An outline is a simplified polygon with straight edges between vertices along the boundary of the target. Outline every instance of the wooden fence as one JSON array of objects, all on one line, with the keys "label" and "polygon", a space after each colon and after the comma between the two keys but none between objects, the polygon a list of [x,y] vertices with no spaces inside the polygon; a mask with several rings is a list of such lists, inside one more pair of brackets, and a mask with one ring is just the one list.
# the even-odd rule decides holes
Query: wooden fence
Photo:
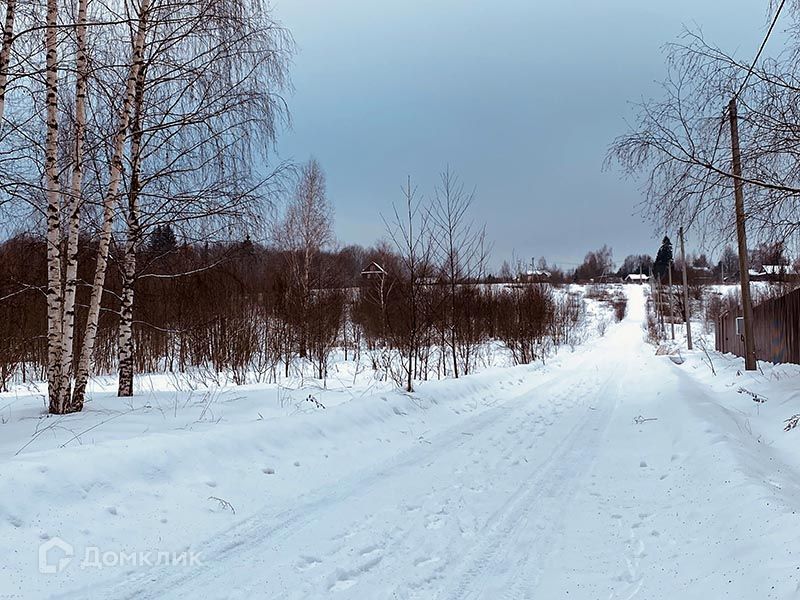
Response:
[{"label": "wooden fence", "polygon": [[[786,295],[763,302],[754,308],[754,335],[757,359],[777,363],[800,363],[800,288]],[[744,356],[744,347],[743,336],[736,334],[736,319],[740,314],[728,311],[719,317],[716,324],[715,345],[718,351],[732,353],[740,357]]]}]

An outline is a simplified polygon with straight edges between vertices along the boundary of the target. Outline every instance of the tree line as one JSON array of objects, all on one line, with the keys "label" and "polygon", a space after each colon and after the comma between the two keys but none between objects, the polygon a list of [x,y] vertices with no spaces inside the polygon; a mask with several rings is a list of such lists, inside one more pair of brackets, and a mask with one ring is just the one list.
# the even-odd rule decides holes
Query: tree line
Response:
[{"label": "tree line", "polygon": [[[289,198],[272,221],[267,244],[246,238],[233,242],[193,240],[168,222],[149,228],[135,248],[136,275],[131,280],[135,303],[126,305],[127,239],[114,235],[109,242],[109,260],[92,351],[93,371],[119,374],[119,395],[132,395],[134,374],[155,372],[200,373],[206,378],[230,377],[235,383],[278,380],[311,369],[314,377],[326,379],[334,350],[408,389],[428,377],[463,376],[490,359],[491,342],[502,343],[516,364],[540,360],[561,346],[581,343],[585,315],[581,295],[556,293],[548,284],[493,286],[485,282],[486,234],[468,216],[474,196],[451,171],[442,172],[438,188],[424,201],[408,181],[393,212],[385,219],[387,240],[370,249],[355,245],[336,249],[332,232],[333,211],[327,197],[325,174],[313,159],[297,170],[297,181]],[[21,381],[47,379],[50,360],[46,295],[49,243],[39,235],[20,234],[0,245],[0,387],[14,378]],[[90,281],[101,237],[87,235],[77,238],[77,281]],[[75,328],[84,329],[90,316],[93,286],[84,284],[75,289]],[[371,273],[361,274],[371,264],[377,265]]]}]

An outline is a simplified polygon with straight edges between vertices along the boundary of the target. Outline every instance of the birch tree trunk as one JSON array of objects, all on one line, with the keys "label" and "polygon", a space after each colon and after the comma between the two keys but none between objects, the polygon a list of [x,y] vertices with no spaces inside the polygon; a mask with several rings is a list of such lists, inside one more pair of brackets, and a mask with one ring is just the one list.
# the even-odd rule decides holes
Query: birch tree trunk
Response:
[{"label": "birch tree trunk", "polygon": [[118,363],[119,372],[118,397],[128,397],[133,396],[133,382],[134,374],[132,324],[134,297],[134,286],[136,275],[136,254],[139,236],[138,212],[137,201],[135,197],[136,193],[131,188],[129,202],[129,212],[127,216],[128,230],[123,259],[120,319],[118,337]]},{"label": "birch tree trunk", "polygon": [[7,7],[4,26],[2,48],[0,48],[0,129],[2,126],[2,121],[4,114],[6,92],[7,88],[11,49],[13,41],[13,33],[16,5],[16,0],[7,0]]},{"label": "birch tree trunk", "polygon": [[98,328],[101,304],[104,288],[111,242],[114,211],[123,171],[123,154],[130,121],[130,112],[134,103],[136,82],[144,61],[144,47],[149,0],[142,0],[138,14],[138,22],[130,69],[126,84],[126,91],[118,119],[118,127],[113,139],[109,181],[103,204],[103,223],[99,241],[96,266],[81,353],[76,372],[75,386],[71,402],[76,410],[81,410],[84,402],[91,361]]},{"label": "birch tree trunk", "polygon": [[48,285],[47,289],[48,357],[48,385],[49,409],[51,413],[63,414],[67,411],[68,397],[61,366],[63,347],[62,314],[63,302],[61,275],[60,203],[57,164],[58,126],[57,101],[58,87],[57,58],[57,25],[58,9],[56,0],[47,0],[47,9],[45,33],[46,63],[46,128],[44,172],[46,197],[47,243],[47,271]]},{"label": "birch tree trunk", "polygon": [[[70,190],[68,201],[68,225],[67,232],[65,281],[62,311],[62,341],[60,369],[64,388],[64,397],[69,398],[71,394],[72,370],[74,354],[74,337],[75,305],[77,286],[78,254],[78,244],[80,224],[80,213],[82,205],[82,186],[84,170],[84,147],[86,126],[87,74],[88,63],[86,54],[87,16],[88,0],[79,0],[76,28],[77,54],[76,59],[75,122],[75,135]],[[74,412],[81,409],[71,402],[65,412]]]},{"label": "birch tree trunk", "polygon": [[127,224],[127,236],[123,259],[121,305],[118,341],[118,356],[119,370],[118,397],[133,397],[133,385],[134,371],[132,325],[133,320],[134,288],[136,276],[136,255],[141,239],[140,211],[138,199],[141,186],[140,175],[141,169],[142,112],[145,78],[145,70],[142,66],[137,73],[135,90],[131,139],[131,179],[128,197]]}]

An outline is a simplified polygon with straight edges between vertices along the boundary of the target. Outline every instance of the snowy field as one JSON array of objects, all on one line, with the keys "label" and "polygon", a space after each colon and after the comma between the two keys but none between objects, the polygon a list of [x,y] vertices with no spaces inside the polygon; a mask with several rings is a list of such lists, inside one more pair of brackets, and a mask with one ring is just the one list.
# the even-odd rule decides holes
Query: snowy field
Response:
[{"label": "snowy field", "polygon": [[628,316],[573,352],[563,349],[543,365],[489,368],[463,379],[424,382],[414,394],[401,393],[389,383],[367,379],[343,362],[326,389],[307,385],[298,389],[267,385],[186,388],[165,377],[146,378],[146,389],[130,402],[113,397],[114,382],[98,380],[85,412],[65,417],[44,417],[41,392],[19,388],[0,399],[0,598],[159,598],[558,599],[796,598],[800,592],[798,453],[800,427],[784,432],[785,421],[800,411],[800,367],[763,365],[759,373],[743,374],[741,359],[695,351],[679,366],[644,342],[644,287],[627,286]]}]

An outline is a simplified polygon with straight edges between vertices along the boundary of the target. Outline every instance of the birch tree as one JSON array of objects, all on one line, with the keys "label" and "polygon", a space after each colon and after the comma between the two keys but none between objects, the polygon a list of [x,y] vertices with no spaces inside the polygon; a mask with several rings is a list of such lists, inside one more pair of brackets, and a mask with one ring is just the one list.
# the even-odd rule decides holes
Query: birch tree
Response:
[{"label": "birch tree", "polygon": [[103,203],[103,218],[96,261],[96,265],[82,347],[76,370],[71,410],[78,411],[82,409],[89,376],[91,358],[96,338],[101,305],[108,263],[108,256],[112,239],[112,230],[118,192],[123,172],[123,157],[137,81],[144,62],[144,46],[149,7],[149,0],[142,0],[137,13],[137,24],[125,94],[118,116],[118,127],[112,143],[113,152],[109,168],[109,177],[108,186]]},{"label": "birch tree", "polygon": [[265,169],[279,125],[289,117],[281,94],[288,86],[287,64],[293,48],[291,36],[260,5],[217,1],[201,4],[186,0],[156,0],[152,5],[144,65],[137,78],[132,116],[127,188],[121,207],[125,219],[124,246],[121,260],[122,288],[118,344],[120,373],[118,395],[127,397],[133,393],[134,338],[133,333],[135,286],[139,278],[155,276],[151,264],[137,265],[137,252],[147,231],[169,224],[180,227],[185,234],[201,235],[207,240],[214,237],[213,231],[251,233],[259,225],[262,207],[283,184],[287,169],[284,163]]},{"label": "birch tree", "polygon": [[87,16],[88,0],[79,0],[76,28],[76,70],[74,132],[74,149],[72,157],[72,168],[69,194],[66,199],[67,213],[66,259],[64,291],[60,313],[62,331],[61,356],[58,372],[62,382],[60,386],[61,396],[54,411],[60,414],[80,410],[73,402],[71,391],[74,340],[78,261],[78,246],[80,227],[80,213],[82,206],[82,188],[84,173],[84,147],[86,131],[86,109],[88,76],[87,39]]},{"label": "birch tree", "polygon": [[11,53],[14,35],[14,27],[16,11],[16,0],[6,0],[6,12],[4,22],[2,47],[0,47],[0,128],[2,128],[3,119],[5,112],[5,106],[6,92],[8,84]]},{"label": "birch tree", "polygon": [[273,238],[281,249],[286,250],[291,281],[289,293],[293,293],[298,306],[296,326],[298,330],[298,351],[301,358],[307,355],[308,320],[313,317],[308,313],[315,280],[319,281],[320,273],[313,271],[321,250],[333,243],[332,220],[332,209],[327,199],[325,175],[318,162],[312,159],[303,166],[300,172],[294,195],[288,206],[282,219],[277,222],[273,229]]},{"label": "birch tree", "polygon": [[47,266],[48,280],[47,284],[48,350],[48,388],[50,412],[60,414],[68,411],[69,391],[66,387],[62,370],[62,356],[64,352],[62,313],[63,306],[61,260],[60,188],[57,167],[58,139],[58,53],[57,44],[58,6],[56,0],[47,0],[47,8],[45,35],[46,67],[46,132],[44,170],[46,201],[47,231]]}]

